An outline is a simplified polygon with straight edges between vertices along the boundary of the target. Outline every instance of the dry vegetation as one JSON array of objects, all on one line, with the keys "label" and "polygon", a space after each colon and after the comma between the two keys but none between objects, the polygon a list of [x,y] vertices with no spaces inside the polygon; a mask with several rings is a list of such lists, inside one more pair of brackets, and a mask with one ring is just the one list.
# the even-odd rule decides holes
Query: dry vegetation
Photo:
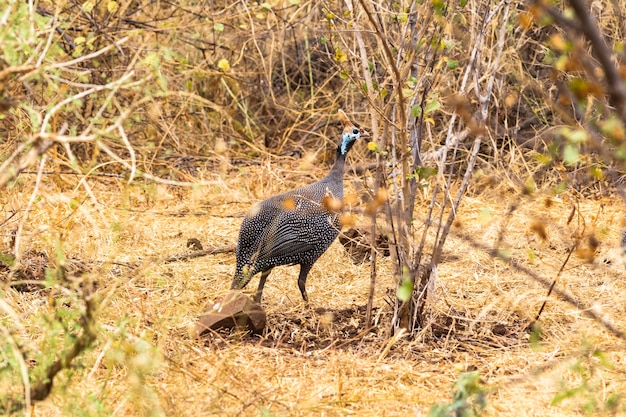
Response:
[{"label": "dry vegetation", "polygon": [[[434,404],[473,404],[478,414],[500,416],[626,415],[625,266],[620,246],[623,223],[624,126],[626,101],[599,77],[608,72],[580,29],[566,6],[481,1],[460,3],[270,1],[266,3],[109,1],[5,2],[0,10],[0,161],[0,236],[0,409],[3,414],[60,415],[426,415]],[[296,268],[278,267],[269,278],[263,298],[269,321],[263,334],[217,333],[200,340],[191,331],[204,306],[228,291],[234,269],[234,245],[243,215],[257,200],[320,178],[329,168],[338,136],[335,114],[340,107],[372,133],[372,143],[358,143],[349,157],[345,183],[354,224],[366,231],[375,226],[390,239],[390,253],[379,248],[375,262],[355,262],[338,240],[314,266],[308,282],[309,306],[300,299]],[[623,77],[623,4],[605,1],[593,3],[599,27]],[[410,277],[411,309],[420,325],[402,325],[397,290]],[[189,252],[190,238],[221,253],[172,262],[170,256]],[[376,265],[371,327],[366,319],[372,269]],[[413,169],[418,142],[429,174]],[[381,189],[388,190],[376,217],[370,214]],[[547,304],[534,328],[530,328],[545,299]],[[439,410],[433,416],[472,415]]]}]

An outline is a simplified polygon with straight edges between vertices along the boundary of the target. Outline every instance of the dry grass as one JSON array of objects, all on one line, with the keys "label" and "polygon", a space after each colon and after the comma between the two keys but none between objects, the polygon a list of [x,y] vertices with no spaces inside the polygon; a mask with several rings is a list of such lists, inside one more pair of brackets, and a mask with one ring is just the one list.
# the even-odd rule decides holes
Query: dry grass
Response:
[{"label": "dry grass", "polygon": [[[70,1],[11,4],[2,38],[9,46],[0,58],[1,161],[11,168],[0,174],[3,190],[0,252],[18,252],[21,285],[6,284],[9,268],[0,269],[0,331],[10,331],[17,343],[0,339],[0,395],[22,396],[22,381],[14,357],[25,356],[24,366],[33,373],[58,354],[69,331],[58,328],[59,316],[80,310],[79,288],[90,280],[96,282],[98,342],[57,377],[52,395],[29,411],[34,415],[425,415],[432,404],[451,401],[451,387],[462,372],[478,369],[488,392],[488,416],[582,416],[590,399],[602,404],[614,394],[626,397],[624,344],[583,313],[589,308],[620,329],[626,329],[624,266],[617,250],[624,203],[598,186],[619,187],[624,166],[614,137],[597,136],[601,146],[582,146],[578,165],[563,165],[561,127],[599,121],[615,106],[605,97],[573,97],[567,82],[588,75],[592,86],[603,73],[574,29],[543,25],[539,8],[526,6],[501,2],[317,2],[313,0],[257,2],[143,2]],[[297,269],[285,267],[274,270],[263,294],[269,324],[264,335],[218,334],[199,341],[189,334],[204,306],[228,291],[234,268],[234,252],[166,264],[166,257],[185,251],[188,238],[198,238],[205,247],[233,245],[243,215],[257,200],[323,176],[334,153],[333,115],[340,106],[365,125],[384,152],[408,152],[397,132],[420,133],[426,151],[436,150],[468,125],[475,130],[455,153],[451,189],[457,191],[473,135],[484,135],[478,165],[445,248],[425,328],[412,339],[387,334],[396,279],[389,259],[379,259],[373,329],[363,329],[371,269],[368,263],[355,265],[337,241],[312,269],[308,284],[310,306],[303,305],[296,283]],[[462,236],[504,252],[516,263],[548,279],[555,278],[575,240],[582,243],[559,277],[557,287],[579,300],[576,306],[552,296],[541,318],[542,339],[536,344],[527,331],[548,289],[509,264],[495,258]],[[617,49],[623,39],[617,1],[593,3],[608,41]],[[356,212],[376,187],[372,172],[363,169],[365,180],[349,172],[346,184],[357,197]],[[42,183],[34,194],[38,141],[51,139]],[[70,282],[48,281],[54,288],[42,289],[41,281],[55,260],[69,272]],[[462,81],[484,23],[484,38],[473,82]],[[350,154],[350,166],[372,164],[374,155],[361,143]],[[436,101],[442,108],[401,125],[415,104],[423,108]],[[574,54],[551,46],[558,32],[579,47]],[[432,190],[427,190],[415,209],[417,219],[425,218]],[[550,405],[556,394],[578,387],[582,388],[560,404]],[[164,185],[169,181],[202,181],[202,185],[181,188]],[[474,117],[484,104],[488,117],[477,130]],[[524,196],[518,190],[536,184],[544,191]],[[588,251],[591,236],[601,242],[598,253]],[[563,184],[569,190],[549,198]],[[381,167],[394,160],[380,157]]]},{"label": "dry grass", "polygon": [[[155,186],[144,187],[94,179],[91,183],[99,205],[71,186],[71,180],[50,176],[43,181],[42,198],[27,217],[25,248],[51,253],[61,238],[66,256],[92,265],[90,274],[97,282],[101,330],[97,345],[50,398],[34,407],[34,415],[72,415],[97,403],[117,415],[155,414],[182,415],[424,415],[433,403],[449,401],[451,387],[461,371],[478,369],[489,390],[487,415],[542,416],[579,415],[583,401],[626,391],[621,371],[626,363],[623,345],[575,307],[551,298],[541,320],[544,336],[540,346],[531,346],[526,329],[547,291],[536,282],[453,235],[438,270],[437,295],[431,301],[433,322],[414,340],[385,338],[390,309],[385,300],[394,283],[388,259],[379,262],[379,277],[375,300],[378,328],[363,333],[363,321],[369,281],[369,264],[355,265],[337,241],[315,266],[309,280],[310,307],[303,304],[296,284],[297,268],[282,267],[272,272],[262,301],[270,318],[266,334],[260,336],[218,335],[195,341],[188,333],[201,309],[228,289],[234,266],[234,252],[165,265],[163,258],[186,250],[186,239],[196,237],[206,246],[224,246],[235,242],[241,217],[255,200],[250,190],[262,197],[296,181],[290,165],[275,166],[273,172],[262,166],[213,177],[206,173],[213,185],[181,190]],[[493,244],[506,223],[505,245],[513,258],[545,277],[554,277],[565,257],[575,226],[566,224],[572,201],[554,199],[548,208],[544,196],[524,197],[519,209],[506,217],[510,205],[521,202],[518,195],[498,189],[468,198],[459,213],[460,229],[484,243]],[[617,245],[621,212],[614,200],[578,200],[579,212],[603,243],[593,265],[579,259],[571,261],[557,284],[621,328],[626,328],[626,285],[623,281],[623,267],[610,249]],[[4,298],[21,317],[16,325],[29,347],[36,348],[42,335],[32,318],[46,310],[49,291],[20,292],[7,288]],[[581,375],[568,369],[578,358],[587,358],[595,348],[604,351],[615,369],[597,368],[591,379],[599,385],[556,407],[548,405],[562,383],[576,384]],[[25,181],[2,196],[2,206],[22,205],[30,182]],[[538,218],[547,226],[548,238],[543,242],[528,226]],[[84,202],[76,209],[69,203],[73,200]],[[107,265],[111,261],[134,266]]]}]

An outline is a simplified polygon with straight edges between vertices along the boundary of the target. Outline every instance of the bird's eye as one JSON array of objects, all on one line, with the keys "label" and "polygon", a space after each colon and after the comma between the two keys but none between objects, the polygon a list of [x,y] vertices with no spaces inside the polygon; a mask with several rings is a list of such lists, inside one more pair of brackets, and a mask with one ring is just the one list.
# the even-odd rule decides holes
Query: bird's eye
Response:
[{"label": "bird's eye", "polygon": [[360,133],[360,130],[357,128],[353,128],[352,132],[355,136],[356,135]]}]

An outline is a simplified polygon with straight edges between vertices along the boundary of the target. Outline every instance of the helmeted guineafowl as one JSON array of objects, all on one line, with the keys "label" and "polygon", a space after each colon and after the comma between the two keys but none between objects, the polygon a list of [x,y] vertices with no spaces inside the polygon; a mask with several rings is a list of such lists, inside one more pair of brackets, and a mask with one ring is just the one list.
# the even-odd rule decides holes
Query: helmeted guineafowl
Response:
[{"label": "helmeted guineafowl", "polygon": [[339,214],[343,200],[343,178],[346,155],[364,132],[357,124],[350,121],[343,111],[339,110],[339,116],[344,126],[342,136],[336,152],[336,160],[330,171],[324,178],[310,185],[274,196],[258,203],[252,208],[243,221],[240,231],[236,252],[236,269],[231,289],[243,289],[255,274],[261,273],[259,285],[254,300],[260,302],[265,281],[273,268],[280,265],[300,265],[298,284],[303,300],[308,301],[306,290],[306,280],[311,267],[327,249],[338,235],[340,229]]}]

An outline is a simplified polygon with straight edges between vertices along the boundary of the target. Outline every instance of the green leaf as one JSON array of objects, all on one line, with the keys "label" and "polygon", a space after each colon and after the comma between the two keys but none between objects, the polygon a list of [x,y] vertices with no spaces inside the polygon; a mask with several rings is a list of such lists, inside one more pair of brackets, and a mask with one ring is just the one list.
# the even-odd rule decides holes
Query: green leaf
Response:
[{"label": "green leaf", "polygon": [[492,214],[489,208],[482,208],[479,213],[478,218],[478,219],[482,225],[489,223],[492,219]]},{"label": "green leaf", "polygon": [[610,411],[615,415],[622,398],[619,394],[611,393],[607,398],[605,402],[605,410]]},{"label": "green leaf", "polygon": [[0,264],[3,264],[10,267],[14,266],[15,260],[11,255],[4,253],[0,252]]},{"label": "green leaf", "polygon": [[442,0],[432,0],[432,5],[434,10],[437,15],[442,16],[443,16],[446,10],[446,5],[447,3]]},{"label": "green leaf", "polygon": [[415,175],[420,179],[426,180],[427,179],[437,174],[438,172],[439,171],[435,168],[426,166],[418,166],[415,170]]},{"label": "green leaf", "polygon": [[602,366],[607,369],[613,369],[614,367],[612,363],[605,353],[599,350],[595,350],[592,355],[597,358]]},{"label": "green leaf", "polygon": [[160,66],[160,57],[158,53],[156,52],[151,52],[146,55],[146,57],[141,61],[145,64],[157,70]]},{"label": "green leaf", "polygon": [[224,24],[222,23],[215,23],[213,28],[215,32],[220,33],[224,31]]},{"label": "green leaf", "polygon": [[459,64],[458,60],[449,59],[446,64],[448,69],[451,70],[458,68]]},{"label": "green leaf", "polygon": [[425,105],[424,114],[428,114],[440,108],[441,107],[441,103],[437,100],[434,100]]},{"label": "green leaf", "polygon": [[597,165],[594,165],[589,168],[589,172],[592,177],[597,180],[603,180],[605,177],[605,175],[602,169],[602,168]]},{"label": "green leaf", "polygon": [[541,346],[542,336],[542,330],[539,324],[538,323],[534,323],[531,330],[529,337],[529,342],[531,349],[537,351],[541,350],[542,344]]},{"label": "green leaf", "polygon": [[623,142],[626,138],[626,129],[623,122],[619,118],[613,115],[606,120],[599,123],[600,129],[603,135],[607,136],[611,140],[616,143]]},{"label": "green leaf", "polygon": [[11,65],[16,66],[20,64],[20,58],[11,42],[6,42],[4,46],[4,59]]},{"label": "green leaf", "polygon": [[557,195],[558,195],[566,191],[568,187],[568,183],[565,181],[558,183],[554,190],[554,194]]},{"label": "green leaf", "polygon": [[421,106],[416,104],[411,107],[411,116],[415,118],[420,117],[422,113],[422,109]]},{"label": "green leaf", "polygon": [[573,143],[583,143],[587,141],[589,137],[588,132],[582,129],[577,129],[572,131],[571,131],[569,136],[568,139]]},{"label": "green leaf", "polygon": [[263,406],[259,408],[259,410],[262,417],[272,417],[273,414],[271,412],[267,407]]},{"label": "green leaf", "polygon": [[557,405],[566,399],[574,397],[574,396],[580,392],[584,392],[584,388],[583,386],[579,386],[571,389],[565,390],[556,394],[550,403],[550,406],[554,406]]},{"label": "green leaf", "polygon": [[93,1],[89,0],[82,4],[82,8],[85,13],[91,13],[95,5]]},{"label": "green leaf", "polygon": [[550,164],[552,161],[552,157],[548,154],[535,154],[534,157],[535,160],[541,164],[546,165]]},{"label": "green leaf", "polygon": [[432,406],[431,407],[427,415],[427,417],[448,417],[453,415],[446,404],[436,404]]},{"label": "green leaf", "polygon": [[535,181],[532,175],[530,175],[526,180],[524,184],[525,191],[529,194],[531,194],[537,191],[537,186]]},{"label": "green leaf", "polygon": [[563,160],[566,165],[572,165],[576,163],[579,159],[579,151],[577,146],[571,144],[567,144],[563,150]]},{"label": "green leaf", "polygon": [[397,298],[401,301],[406,302],[410,300],[412,295],[413,289],[413,283],[409,277],[405,277],[402,282],[398,287],[397,292]]},{"label": "green leaf", "polygon": [[501,259],[508,262],[510,259],[510,250],[506,248],[498,248],[496,251],[496,256]]},{"label": "green leaf", "polygon": [[414,95],[414,91],[412,89],[406,88],[402,88],[402,93],[404,97],[405,98],[409,98],[413,96]]}]

